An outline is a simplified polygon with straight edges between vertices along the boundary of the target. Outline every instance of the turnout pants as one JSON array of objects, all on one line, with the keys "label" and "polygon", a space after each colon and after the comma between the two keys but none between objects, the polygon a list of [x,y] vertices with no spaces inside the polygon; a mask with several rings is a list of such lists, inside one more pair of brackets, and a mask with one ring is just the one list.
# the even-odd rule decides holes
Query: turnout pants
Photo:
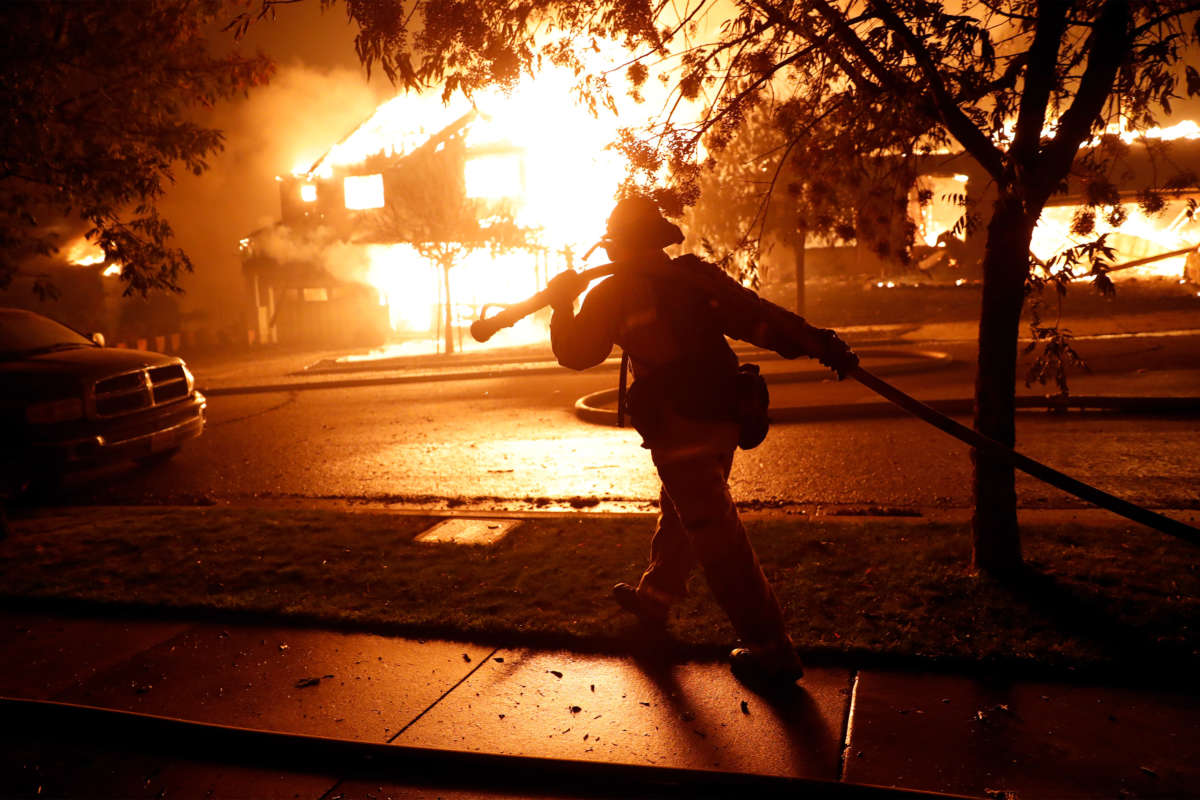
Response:
[{"label": "turnout pants", "polygon": [[738,515],[727,485],[737,440],[737,427],[724,423],[703,425],[687,432],[692,434],[668,443],[651,445],[651,454],[662,483],[659,520],[652,541],[650,563],[641,578],[638,589],[652,599],[670,602],[685,597],[687,579],[697,562],[702,568],[709,586],[745,646],[774,649],[791,647],[778,600],[768,583]]}]

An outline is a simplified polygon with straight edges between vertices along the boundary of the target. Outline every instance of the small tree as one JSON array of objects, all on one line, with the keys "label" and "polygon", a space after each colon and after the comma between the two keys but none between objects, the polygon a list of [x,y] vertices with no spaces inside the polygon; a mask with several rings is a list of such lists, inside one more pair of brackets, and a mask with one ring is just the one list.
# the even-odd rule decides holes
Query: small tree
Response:
[{"label": "small tree", "polygon": [[516,247],[525,243],[526,233],[517,227],[504,202],[487,209],[485,203],[467,196],[464,177],[465,151],[461,137],[455,136],[440,140],[441,149],[425,148],[414,153],[386,172],[387,204],[374,214],[369,229],[372,237],[388,241],[407,242],[440,271],[443,285],[443,333],[445,353],[454,353],[454,320],[450,273],[468,254],[485,248],[495,251]]},{"label": "small tree", "polygon": [[[86,0],[12,0],[0,6],[0,104],[7,112],[0,134],[0,289],[40,257],[54,256],[67,238],[83,233],[103,250],[107,261],[122,264],[127,295],[157,289],[178,290],[179,275],[193,268],[187,254],[171,246],[172,228],[155,208],[178,166],[200,175],[222,145],[222,133],[193,121],[191,112],[266,81],[272,68],[265,56],[211,55],[205,36],[205,27],[232,14],[237,0]],[[33,285],[43,295],[57,292],[42,275]]]}]

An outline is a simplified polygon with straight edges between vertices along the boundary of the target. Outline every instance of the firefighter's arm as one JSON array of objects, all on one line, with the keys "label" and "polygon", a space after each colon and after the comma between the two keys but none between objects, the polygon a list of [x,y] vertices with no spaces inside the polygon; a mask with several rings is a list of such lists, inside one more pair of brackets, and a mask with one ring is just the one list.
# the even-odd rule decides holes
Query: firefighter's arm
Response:
[{"label": "firefighter's arm", "polygon": [[815,327],[802,317],[760,297],[717,268],[713,267],[707,277],[720,285],[716,294],[724,316],[726,333],[730,336],[778,353],[786,358],[792,359],[803,355],[811,357],[835,371],[841,379],[858,364],[858,357],[833,330]]},{"label": "firefighter's arm", "polygon": [[837,373],[840,381],[859,364],[859,358],[846,343],[832,329],[818,328],[808,323],[804,318],[765,300],[759,299],[759,320],[756,324],[756,337],[750,341],[758,346],[773,350],[786,358],[795,358],[804,355],[814,358]]},{"label": "firefighter's arm", "polygon": [[552,349],[560,365],[577,370],[583,370],[602,363],[610,354],[614,345],[613,332],[615,321],[611,292],[605,289],[608,280],[597,286],[587,297],[577,316],[574,312],[574,299],[586,284],[579,285],[577,273],[569,271],[556,276],[547,287],[553,295],[551,302],[553,309],[550,325]]}]

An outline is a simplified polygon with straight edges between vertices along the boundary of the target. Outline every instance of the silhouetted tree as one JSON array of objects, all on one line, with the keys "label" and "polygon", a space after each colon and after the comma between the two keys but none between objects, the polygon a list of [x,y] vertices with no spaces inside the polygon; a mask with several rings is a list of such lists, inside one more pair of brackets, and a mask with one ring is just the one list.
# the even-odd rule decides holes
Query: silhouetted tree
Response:
[{"label": "silhouetted tree", "polygon": [[877,256],[884,265],[900,267],[909,264],[915,228],[907,213],[908,198],[915,179],[915,159],[902,149],[912,144],[892,137],[886,156],[859,152],[826,140],[817,142],[804,135],[804,110],[798,102],[775,108],[762,106],[752,109],[711,164],[698,176],[699,197],[688,215],[688,236],[701,239],[730,271],[748,283],[756,281],[759,262],[768,248],[781,245],[793,255],[796,285],[793,311],[804,315],[805,241],[810,236],[829,243],[853,243]]},{"label": "silhouetted tree", "polygon": [[[191,109],[212,104],[267,80],[271,65],[264,56],[212,55],[204,34],[214,22],[227,20],[241,4],[234,0],[10,0],[0,5],[0,105],[7,115],[0,129],[0,288],[82,233],[103,249],[108,262],[122,264],[127,294],[159,289],[178,290],[177,278],[193,267],[186,253],[171,246],[172,228],[155,207],[179,167],[199,175],[222,146],[222,133],[190,120]],[[38,293],[56,292],[44,275],[33,284]]]}]

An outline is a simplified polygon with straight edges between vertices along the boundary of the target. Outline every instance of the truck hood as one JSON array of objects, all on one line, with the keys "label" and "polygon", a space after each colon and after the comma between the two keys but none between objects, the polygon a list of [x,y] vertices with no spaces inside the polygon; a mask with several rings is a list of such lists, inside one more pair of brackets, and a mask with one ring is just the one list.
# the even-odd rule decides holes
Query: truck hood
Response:
[{"label": "truck hood", "polygon": [[176,357],[163,354],[143,351],[85,346],[66,350],[54,351],[21,358],[0,361],[0,394],[7,395],[6,401],[25,402],[62,398],[80,393],[82,388],[99,379],[143,368],[173,364],[182,361]]}]

